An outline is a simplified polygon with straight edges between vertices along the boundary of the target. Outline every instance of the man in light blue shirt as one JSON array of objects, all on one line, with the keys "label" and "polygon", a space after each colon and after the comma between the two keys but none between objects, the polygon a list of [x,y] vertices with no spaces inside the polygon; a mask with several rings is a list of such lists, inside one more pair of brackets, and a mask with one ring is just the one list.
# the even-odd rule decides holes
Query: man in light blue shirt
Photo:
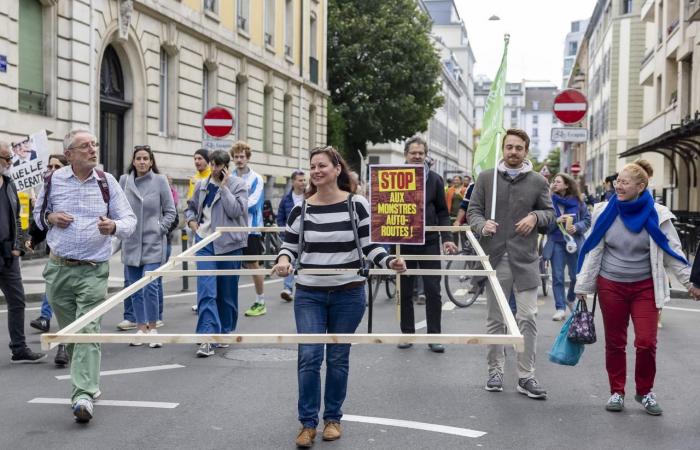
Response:
[{"label": "man in light blue shirt", "polygon": [[[120,186],[111,174],[96,170],[99,145],[90,130],[75,129],[67,134],[63,142],[64,153],[70,164],[52,173],[47,179],[36,203],[34,218],[42,229],[48,227],[47,242],[52,252],[43,274],[46,282],[46,294],[62,329],[103,302],[107,292],[112,235],[124,240],[133,233],[136,225],[136,218]],[[99,378],[101,355],[100,343],[68,345],[68,351],[71,356],[72,403],[74,416],[78,422],[87,422],[93,417],[93,399],[99,396]],[[100,333],[100,318],[82,328],[82,333]]]}]

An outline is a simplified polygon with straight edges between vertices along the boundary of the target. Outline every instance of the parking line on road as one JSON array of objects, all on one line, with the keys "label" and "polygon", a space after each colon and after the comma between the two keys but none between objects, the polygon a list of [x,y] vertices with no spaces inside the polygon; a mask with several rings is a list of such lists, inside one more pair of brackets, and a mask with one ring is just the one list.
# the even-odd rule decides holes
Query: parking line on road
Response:
[{"label": "parking line on road", "polygon": [[417,330],[422,329],[427,327],[427,323],[426,319],[415,324],[415,330]]},{"label": "parking line on road", "polygon": [[[101,399],[96,401],[96,404],[100,406],[114,406],[131,407],[150,408],[173,409],[180,405],[178,403],[158,402],[136,401],[104,400]],[[27,402],[29,403],[38,404],[50,404],[71,405],[71,399],[65,398],[35,398]]]},{"label": "parking line on road", "polygon": [[[165,299],[172,298],[186,297],[187,296],[196,295],[196,291],[192,291],[194,292],[188,292],[176,294],[173,294],[164,296]],[[269,284],[282,282],[284,280],[280,278],[281,279],[276,279],[264,281],[264,284]],[[248,284],[239,285],[238,288],[244,288],[253,287],[255,283],[246,283]]]},{"label": "parking line on road", "polygon": [[412,421],[373,417],[350,415],[343,414],[343,420],[348,421],[400,427],[441,433],[454,435],[473,438],[481,437],[487,434],[486,432],[463,428]]},{"label": "parking line on road", "polygon": [[456,305],[450,301],[443,304],[442,309],[444,311],[449,311],[455,309]]},{"label": "parking line on road", "polygon": [[670,310],[684,311],[691,312],[700,313],[700,309],[685,308],[679,307],[666,306],[662,308],[664,309],[663,310],[669,309]]},{"label": "parking line on road", "polygon": [[[100,376],[105,376],[126,374],[148,372],[181,368],[184,368],[185,366],[178,364],[170,364],[168,365],[150,366],[137,368],[125,369],[114,370],[104,371],[100,372]],[[66,380],[72,377],[69,375],[61,375],[54,378],[61,380]]]}]

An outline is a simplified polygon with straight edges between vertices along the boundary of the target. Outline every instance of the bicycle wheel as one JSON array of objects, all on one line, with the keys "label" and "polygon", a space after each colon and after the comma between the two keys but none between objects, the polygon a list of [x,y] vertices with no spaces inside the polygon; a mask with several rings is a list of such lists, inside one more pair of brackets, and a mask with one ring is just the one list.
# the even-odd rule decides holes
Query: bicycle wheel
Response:
[{"label": "bicycle wheel", "polygon": [[[444,286],[449,299],[458,307],[468,307],[472,305],[483,291],[483,284],[480,283],[482,277],[476,277],[469,275],[446,275],[444,278]],[[478,261],[449,261],[445,269],[464,270],[472,270],[481,268]],[[460,254],[470,254],[465,251]]]},{"label": "bicycle wheel", "polygon": [[384,281],[385,286],[385,290],[388,300],[394,300],[396,297],[396,277],[394,276],[387,276]]}]

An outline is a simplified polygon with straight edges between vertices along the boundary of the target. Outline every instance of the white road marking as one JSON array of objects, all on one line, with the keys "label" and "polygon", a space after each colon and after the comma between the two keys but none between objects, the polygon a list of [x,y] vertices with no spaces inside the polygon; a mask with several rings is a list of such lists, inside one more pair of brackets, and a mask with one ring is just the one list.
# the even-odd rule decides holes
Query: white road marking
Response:
[{"label": "white road marking", "polygon": [[415,330],[417,330],[422,329],[427,327],[427,323],[426,319],[415,324]]},{"label": "white road marking", "polygon": [[481,437],[487,434],[486,432],[462,428],[420,422],[383,418],[351,415],[343,414],[343,420],[348,421],[400,427],[441,433],[454,435],[473,438]]},{"label": "white road marking", "polygon": [[[151,366],[145,367],[126,369],[113,370],[105,371],[100,372],[100,376],[105,376],[126,374],[157,371],[181,368],[184,368],[185,366],[178,364],[171,364],[169,365]],[[61,375],[54,378],[61,380],[66,380],[72,377],[69,375]]]},{"label": "white road marking", "polygon": [[691,312],[700,313],[700,309],[685,308],[679,307],[665,306],[664,305],[663,310],[671,310],[684,311]]},{"label": "white road marking", "polygon": [[449,311],[455,309],[456,305],[452,302],[450,301],[443,304],[442,309],[444,311]]},{"label": "white road marking", "polygon": [[[172,298],[177,298],[189,296],[196,295],[196,291],[192,292],[188,292],[176,294],[173,294],[164,296],[165,299]],[[282,282],[284,280],[280,278],[281,279],[276,279],[264,281],[264,284],[269,284]],[[244,288],[253,287],[255,283],[249,283],[247,284],[239,285],[238,287],[239,289]]]},{"label": "white road marking", "polygon": [[[116,406],[133,407],[150,408],[173,409],[180,405],[178,403],[156,402],[140,401],[100,400],[95,401],[98,406]],[[35,398],[27,402],[29,403],[40,404],[49,404],[72,405],[71,400],[67,398]]]},{"label": "white road marking", "polygon": [[[41,307],[32,307],[28,308],[25,308],[25,311],[32,311],[41,310]],[[0,310],[0,313],[6,313],[9,311],[5,310]]]}]

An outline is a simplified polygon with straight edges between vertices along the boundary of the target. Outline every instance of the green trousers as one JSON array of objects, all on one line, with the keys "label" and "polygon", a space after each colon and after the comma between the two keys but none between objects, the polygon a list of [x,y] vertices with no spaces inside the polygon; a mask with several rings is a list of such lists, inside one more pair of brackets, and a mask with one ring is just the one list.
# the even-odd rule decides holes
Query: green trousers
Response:
[{"label": "green trousers", "polygon": [[[43,273],[46,284],[46,295],[61,328],[65,327],[97,306],[104,301],[107,291],[109,272],[109,262],[104,262],[94,265],[66,266],[49,259]],[[99,380],[101,357],[101,346],[97,342],[88,344],[68,344],[68,351],[71,358],[72,403],[81,398],[91,399],[99,391]],[[79,333],[100,333],[100,319],[99,317],[84,327]]]}]

